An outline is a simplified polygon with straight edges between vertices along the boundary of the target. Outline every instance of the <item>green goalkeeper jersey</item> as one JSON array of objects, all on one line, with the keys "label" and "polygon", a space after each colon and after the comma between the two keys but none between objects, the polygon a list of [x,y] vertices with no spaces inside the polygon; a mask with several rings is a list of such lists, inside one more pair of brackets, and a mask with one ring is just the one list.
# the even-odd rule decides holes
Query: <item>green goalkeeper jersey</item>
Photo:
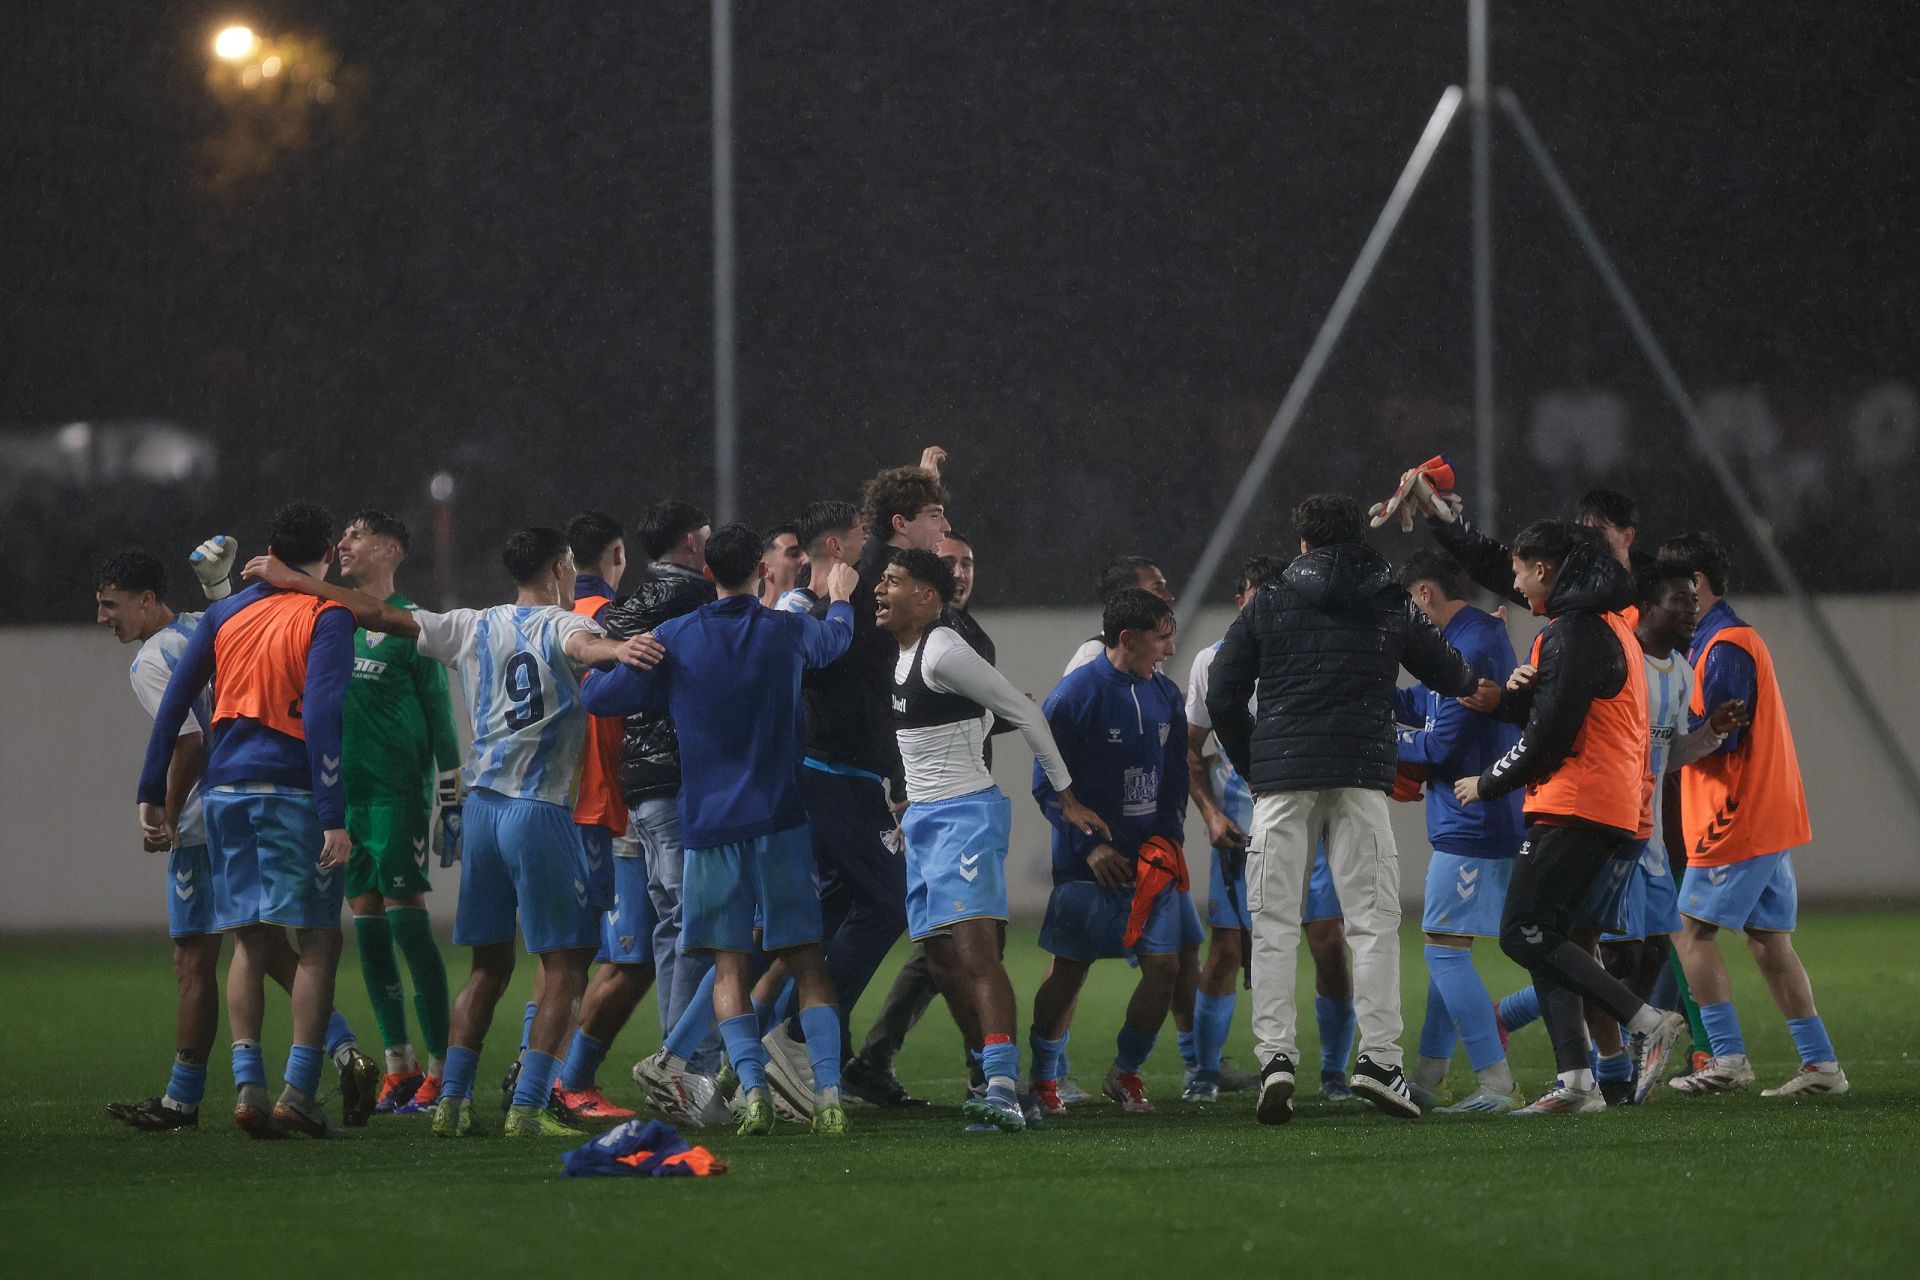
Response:
[{"label": "green goalkeeper jersey", "polygon": [[[345,696],[343,718],[343,774],[348,804],[355,805],[381,800],[410,799],[431,803],[436,774],[457,769],[460,759],[446,671],[442,664],[418,654],[413,638],[356,629],[353,674]],[[417,606],[397,592],[386,603],[406,610]]]}]

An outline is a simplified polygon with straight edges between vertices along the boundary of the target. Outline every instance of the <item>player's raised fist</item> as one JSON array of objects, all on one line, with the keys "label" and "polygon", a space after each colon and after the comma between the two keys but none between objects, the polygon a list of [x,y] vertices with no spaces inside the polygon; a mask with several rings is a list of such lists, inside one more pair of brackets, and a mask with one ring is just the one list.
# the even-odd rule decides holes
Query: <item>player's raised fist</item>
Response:
[{"label": "player's raised fist", "polygon": [[227,597],[231,591],[231,572],[238,553],[237,540],[227,535],[216,535],[205,540],[189,554],[189,563],[196,578],[200,583],[204,594],[210,601]]}]

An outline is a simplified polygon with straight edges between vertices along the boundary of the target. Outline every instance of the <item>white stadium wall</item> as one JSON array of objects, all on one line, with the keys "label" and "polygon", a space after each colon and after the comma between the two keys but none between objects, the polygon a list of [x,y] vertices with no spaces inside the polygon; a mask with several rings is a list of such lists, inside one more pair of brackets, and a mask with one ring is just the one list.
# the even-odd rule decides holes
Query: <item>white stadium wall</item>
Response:
[{"label": "white stadium wall", "polygon": [[[131,695],[126,672],[133,653],[96,628],[0,629],[0,671],[5,673],[0,763],[0,931],[160,929],[163,858],[140,851],[132,794],[148,722]],[[1740,610],[1769,640],[1782,678],[1809,795],[1814,841],[1795,861],[1802,893],[1808,901],[1856,904],[1920,901],[1920,817],[1902,796],[1894,773],[1857,720],[1803,622],[1785,600],[1743,597]],[[1822,604],[1909,750],[1920,756],[1920,596],[1829,597]],[[1070,654],[1097,626],[1091,610],[1020,610],[981,614],[998,647],[1002,668],[1020,687],[1044,697]],[[1028,795],[1030,760],[1016,736],[1001,737],[995,774],[1016,805],[1009,878],[1016,912],[1037,916],[1047,892],[1047,831]],[[1403,898],[1417,904],[1428,858],[1420,805],[1394,805],[1401,853]],[[1182,683],[1194,646],[1215,641],[1231,617],[1225,610],[1209,610],[1193,623],[1170,667]],[[457,873],[435,870],[434,913],[445,922],[454,904]],[[1518,649],[1533,632],[1532,619],[1512,623]],[[1194,823],[1187,847],[1204,851],[1204,835]]]}]

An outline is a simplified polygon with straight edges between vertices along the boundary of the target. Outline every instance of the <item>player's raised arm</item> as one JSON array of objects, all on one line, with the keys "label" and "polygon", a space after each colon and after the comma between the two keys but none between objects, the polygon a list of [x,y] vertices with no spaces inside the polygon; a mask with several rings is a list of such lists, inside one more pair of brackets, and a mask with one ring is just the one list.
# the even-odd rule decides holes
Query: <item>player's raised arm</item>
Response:
[{"label": "player's raised arm", "polygon": [[350,611],[358,625],[372,631],[412,638],[419,636],[419,627],[411,611],[388,604],[362,592],[332,583],[289,567],[272,555],[268,554],[252,558],[243,569],[242,578],[263,583],[274,588],[306,594],[341,605]]}]

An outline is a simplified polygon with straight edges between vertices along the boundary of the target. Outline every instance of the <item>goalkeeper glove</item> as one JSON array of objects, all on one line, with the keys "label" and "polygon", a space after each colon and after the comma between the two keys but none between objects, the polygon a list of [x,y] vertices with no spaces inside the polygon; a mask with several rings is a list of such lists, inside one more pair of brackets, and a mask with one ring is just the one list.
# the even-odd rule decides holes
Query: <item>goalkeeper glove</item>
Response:
[{"label": "goalkeeper glove", "polygon": [[208,600],[220,600],[231,593],[231,573],[237,557],[237,540],[227,535],[215,535],[202,543],[189,555],[190,565]]},{"label": "goalkeeper glove", "polygon": [[458,773],[451,771],[438,775],[436,783],[436,807],[432,838],[433,845],[438,849],[440,867],[449,867],[461,859],[462,819],[462,804],[460,796]]}]

